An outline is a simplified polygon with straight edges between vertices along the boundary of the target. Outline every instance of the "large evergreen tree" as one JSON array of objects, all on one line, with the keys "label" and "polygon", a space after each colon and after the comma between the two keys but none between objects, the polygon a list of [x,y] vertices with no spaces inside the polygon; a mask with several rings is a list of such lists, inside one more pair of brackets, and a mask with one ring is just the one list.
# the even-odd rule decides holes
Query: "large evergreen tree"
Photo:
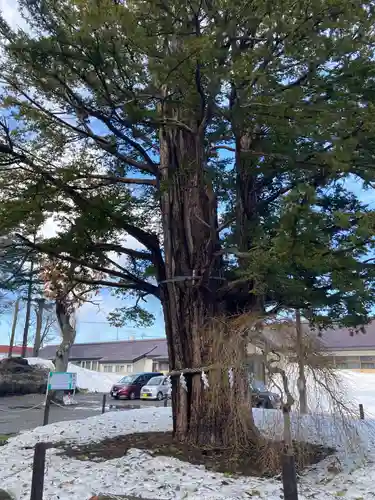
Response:
[{"label": "large evergreen tree", "polygon": [[[365,259],[373,243],[374,213],[346,188],[348,179],[373,180],[373,41],[372,26],[375,19],[372,2],[343,2],[336,0],[283,0],[256,2],[237,0],[175,2],[134,0],[129,2],[82,0],[21,0],[31,32],[12,31],[3,20],[1,27],[4,54],[1,70],[4,83],[3,105],[9,121],[3,121],[0,148],[3,176],[18,175],[17,193],[2,199],[0,219],[4,229],[18,232],[23,243],[72,264],[75,281],[95,286],[108,286],[141,299],[150,294],[160,299],[163,308],[171,368],[178,371],[222,363],[220,359],[212,359],[210,319],[244,313],[259,316],[291,307],[309,311],[312,319],[356,325],[367,321],[373,301],[373,265]],[[210,391],[203,391],[199,373],[188,377],[188,392],[173,384],[176,437],[202,444],[229,444],[233,439],[231,416],[224,393],[219,412],[209,419]],[[34,246],[18,229],[27,215],[20,207],[36,208],[45,215],[56,213],[62,227],[57,237]],[[244,438],[256,436],[250,414]],[[240,406],[247,396],[240,391],[234,392]],[[139,243],[137,249],[126,244],[129,235]],[[101,274],[93,281],[89,269]],[[138,305],[130,314],[145,312]],[[122,256],[119,263],[110,251]]]}]

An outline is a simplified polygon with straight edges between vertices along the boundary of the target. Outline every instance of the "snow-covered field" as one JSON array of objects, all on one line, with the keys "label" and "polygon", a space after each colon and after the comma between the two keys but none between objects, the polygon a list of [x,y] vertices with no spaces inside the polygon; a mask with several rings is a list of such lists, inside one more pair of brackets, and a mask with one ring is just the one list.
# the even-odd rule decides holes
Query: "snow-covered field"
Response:
[{"label": "snow-covered field", "polygon": [[[313,376],[311,372],[307,371],[306,375],[308,407],[312,413],[320,413],[325,412],[332,413],[338,409],[337,404],[333,400],[324,386],[334,393],[336,398],[345,404],[345,407],[358,414],[358,407],[359,403],[363,404],[366,416],[371,416],[375,418],[375,373],[364,373],[345,370],[334,370],[336,381],[326,380],[324,376],[315,373],[315,377],[321,382],[319,384]],[[293,364],[289,364],[286,370],[289,379],[290,389],[297,403],[299,398],[297,385],[298,371],[297,365]],[[276,377],[277,386],[271,383],[270,388],[274,391],[279,392],[281,383]]]},{"label": "snow-covered field", "polygon": [[[78,366],[71,363],[68,364],[68,372],[77,373],[77,385],[79,389],[88,391],[89,392],[98,392],[105,393],[109,392],[113,384],[119,381],[121,374],[115,374],[92,371]],[[27,358],[28,364],[41,366],[52,371],[55,369],[54,365],[51,361],[40,358]]]},{"label": "snow-covered field", "polygon": [[[204,466],[194,466],[170,457],[154,457],[145,450],[130,450],[124,457],[103,462],[84,461],[58,456],[59,449],[48,449],[47,456],[44,500],[85,500],[98,493],[137,495],[146,498],[170,500],[174,499],[205,500],[260,498],[275,500],[283,498],[281,483],[278,479],[236,478],[204,470]],[[293,415],[292,426],[295,437],[337,448],[337,454],[306,471],[299,481],[299,500],[313,499],[324,500],[343,498],[351,500],[375,500],[375,452],[375,374],[348,372],[340,372],[338,389],[354,409],[360,403],[364,404],[366,418],[364,422],[356,418],[343,420],[337,415],[326,413],[332,408],[321,387],[313,384],[312,380],[308,378],[308,387],[310,415],[304,416]],[[30,495],[31,471],[33,451],[24,447],[33,447],[37,441],[57,442],[62,440],[74,443],[87,443],[123,434],[150,431],[165,431],[171,428],[170,408],[145,408],[123,412],[116,412],[77,421],[63,422],[25,432],[9,440],[8,444],[1,448],[0,459],[0,487],[10,491],[17,500],[27,500]],[[68,370],[77,372],[79,388],[106,393],[119,376],[91,371],[69,364]],[[257,425],[268,437],[278,439],[282,436],[282,413],[278,411],[254,409],[254,417]],[[47,360],[30,359],[31,364],[40,364],[52,370],[54,365]],[[295,380],[291,375],[292,386]]]},{"label": "snow-covered field", "polygon": [[[98,493],[135,495],[147,498],[170,500],[205,500],[261,498],[271,500],[283,499],[281,483],[278,479],[263,479],[248,477],[236,478],[208,471],[202,466],[194,466],[170,457],[154,457],[146,451],[132,449],[124,457],[103,462],[80,461],[57,455],[60,450],[51,448],[47,452],[44,500],[85,500]],[[123,434],[148,431],[168,431],[171,427],[171,408],[147,408],[140,410],[109,413],[84,420],[57,423],[25,432],[9,440],[8,444],[1,448],[0,461],[0,486],[13,494],[16,500],[28,500],[30,496],[31,470],[33,452],[32,447],[39,441],[50,442],[67,441],[71,443],[87,443]],[[353,500],[374,500],[375,455],[370,451],[365,459],[363,454],[356,464],[352,453],[340,438],[338,458],[329,458],[312,468],[301,478],[299,488],[300,500],[312,499],[327,500],[342,497]],[[254,409],[255,422],[268,433],[279,434],[281,429],[275,419],[281,424],[280,412]],[[306,416],[302,426],[294,420],[294,431],[305,429],[312,440],[325,440],[324,429],[328,429],[327,437],[332,438],[332,421],[321,416],[320,428],[323,434],[314,433],[315,424]],[[353,425],[365,442],[363,450],[373,446],[372,433],[374,423],[357,421]]]}]

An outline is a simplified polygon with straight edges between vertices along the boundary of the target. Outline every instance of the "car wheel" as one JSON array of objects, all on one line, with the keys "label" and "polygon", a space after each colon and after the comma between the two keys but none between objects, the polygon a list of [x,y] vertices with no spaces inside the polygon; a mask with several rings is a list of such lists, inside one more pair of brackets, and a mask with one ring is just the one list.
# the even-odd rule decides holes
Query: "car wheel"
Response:
[{"label": "car wheel", "polygon": [[164,396],[162,392],[158,392],[157,396],[157,400],[160,401],[162,401],[164,398]]},{"label": "car wheel", "polygon": [[134,392],[131,392],[129,395],[129,399],[131,400],[135,400],[136,396]]}]

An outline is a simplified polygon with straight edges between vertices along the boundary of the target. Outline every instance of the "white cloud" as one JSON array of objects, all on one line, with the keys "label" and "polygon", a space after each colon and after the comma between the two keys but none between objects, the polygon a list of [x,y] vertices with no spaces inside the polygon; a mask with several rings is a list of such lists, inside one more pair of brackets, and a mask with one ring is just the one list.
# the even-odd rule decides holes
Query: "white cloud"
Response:
[{"label": "white cloud", "polygon": [[18,1],[16,0],[0,0],[0,10],[4,18],[12,28],[25,28],[26,24],[20,13]]},{"label": "white cloud", "polygon": [[55,216],[50,216],[43,225],[40,231],[40,236],[42,239],[46,239],[55,237],[60,227],[58,221],[57,222]]}]

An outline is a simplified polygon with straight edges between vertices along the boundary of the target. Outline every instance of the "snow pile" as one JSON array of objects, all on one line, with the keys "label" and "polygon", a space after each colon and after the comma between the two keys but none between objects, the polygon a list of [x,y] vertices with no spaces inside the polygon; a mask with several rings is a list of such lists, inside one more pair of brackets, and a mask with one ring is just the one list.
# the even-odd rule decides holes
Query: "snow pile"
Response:
[{"label": "snow pile", "polygon": [[[208,471],[202,466],[195,466],[170,457],[155,457],[146,451],[131,449],[124,457],[103,462],[81,461],[59,456],[60,449],[49,449],[47,453],[44,500],[88,500],[93,494],[104,493],[110,495],[125,494],[164,500],[192,500],[247,499],[252,497],[271,500],[283,498],[281,481],[274,479],[265,479],[250,477],[236,478]],[[13,494],[16,500],[28,500],[30,496],[31,470],[34,444],[40,441],[55,443],[64,440],[72,445],[99,441],[105,438],[136,432],[167,431],[172,428],[171,409],[161,407],[110,413],[77,421],[66,421],[24,432],[13,438],[1,449],[0,462],[0,486]],[[375,462],[369,461],[365,466],[354,469],[344,466],[341,457],[336,462],[330,457],[314,467],[301,478],[299,485],[299,499],[332,500],[343,496],[347,499],[373,500],[373,478],[375,474]],[[258,424],[264,426],[267,421],[271,428],[280,416],[281,412],[255,409],[253,413]],[[333,461],[336,466],[335,472],[328,472]],[[305,428],[309,428],[309,417],[306,417]],[[358,427],[364,422],[357,422]]]},{"label": "snow pile", "polygon": [[122,375],[99,372],[86,369],[73,364],[69,362],[68,368],[68,372],[77,373],[77,385],[79,389],[83,390],[87,390],[89,392],[98,392],[105,393],[109,392],[113,384],[119,381]]},{"label": "snow pile", "polygon": [[52,361],[40,358],[34,357],[29,357],[31,358],[26,358],[29,365],[37,366],[43,368],[53,371],[55,370],[55,367]]},{"label": "snow pile", "polygon": [[363,404],[366,415],[375,417],[375,373],[366,373],[346,371],[341,371],[340,375],[341,375],[343,382],[347,388],[348,396],[358,408],[359,403]]},{"label": "snow pile", "polygon": [[[317,372],[313,374],[310,369],[306,369],[306,379],[308,406],[311,413],[319,413],[323,412],[332,413],[337,409],[338,404],[332,400],[327,389],[334,392],[335,398],[354,414],[358,414],[358,407],[359,403],[363,403],[366,415],[375,417],[375,399],[374,395],[375,379],[375,373],[364,373],[341,370],[334,370],[335,380],[327,379],[321,374]],[[289,381],[289,388],[297,404],[299,399],[298,386],[298,366],[292,363],[287,366],[286,371]],[[270,388],[272,391],[279,392],[282,385],[280,377],[276,376],[274,379],[276,383],[271,383]]]},{"label": "snow pile", "polygon": [[[69,362],[67,371],[70,372],[77,373],[77,385],[78,389],[85,390],[89,392],[96,392],[105,393],[109,392],[113,384],[119,381],[122,375],[99,372],[86,369]],[[39,358],[27,358],[28,364],[39,366],[47,369],[51,371],[55,371],[55,367],[52,361]]]}]

